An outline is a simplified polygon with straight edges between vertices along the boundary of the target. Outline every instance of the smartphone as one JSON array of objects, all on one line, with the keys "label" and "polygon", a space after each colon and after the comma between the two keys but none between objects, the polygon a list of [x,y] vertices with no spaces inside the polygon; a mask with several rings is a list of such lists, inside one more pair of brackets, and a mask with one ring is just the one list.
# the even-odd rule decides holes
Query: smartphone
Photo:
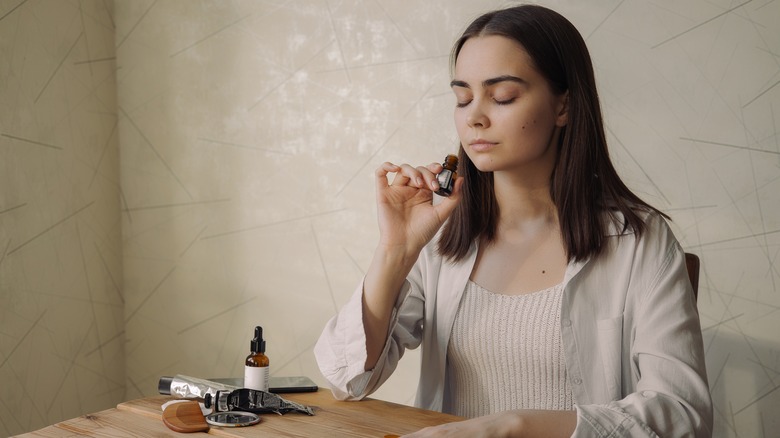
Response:
[{"label": "smartphone", "polygon": [[[278,393],[314,392],[318,390],[318,385],[309,378],[305,376],[291,376],[287,377],[271,376],[269,380],[269,392]],[[243,378],[213,378],[208,380],[238,387],[243,387]]]},{"label": "smartphone", "polygon": [[305,376],[299,376],[283,377],[271,376],[269,382],[269,391],[273,393],[283,393],[306,392],[314,392],[318,390],[318,385],[309,378]]}]

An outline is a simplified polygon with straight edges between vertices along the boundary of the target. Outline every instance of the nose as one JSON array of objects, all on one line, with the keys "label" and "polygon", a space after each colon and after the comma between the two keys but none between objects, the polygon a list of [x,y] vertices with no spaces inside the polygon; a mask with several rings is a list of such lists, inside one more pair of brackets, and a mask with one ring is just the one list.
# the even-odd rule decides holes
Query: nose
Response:
[{"label": "nose", "polygon": [[479,105],[474,102],[468,115],[466,121],[469,127],[474,128],[487,128],[489,125],[489,119],[483,110],[482,111],[481,105]]}]

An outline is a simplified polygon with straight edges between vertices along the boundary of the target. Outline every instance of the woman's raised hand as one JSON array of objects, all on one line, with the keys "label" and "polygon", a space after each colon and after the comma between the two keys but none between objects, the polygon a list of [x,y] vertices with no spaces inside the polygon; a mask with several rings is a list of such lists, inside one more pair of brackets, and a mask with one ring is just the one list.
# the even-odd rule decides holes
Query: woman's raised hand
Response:
[{"label": "woman's raised hand", "polygon": [[[366,338],[366,356],[365,369],[370,370],[374,368],[382,353],[387,337],[391,315],[401,287],[423,248],[435,235],[437,231],[453,211],[460,198],[463,181],[457,178],[451,195],[435,205],[432,204],[433,192],[438,189],[436,174],[442,170],[441,164],[431,164],[425,167],[413,167],[406,164],[399,166],[386,161],[375,171],[380,241],[366,274],[363,285],[363,321]],[[390,173],[395,173],[392,183],[387,181]]]},{"label": "woman's raised hand", "polygon": [[[413,167],[407,164],[397,165],[386,161],[375,171],[376,181],[378,216],[380,235],[380,246],[385,250],[401,250],[406,256],[415,258],[426,244],[431,240],[444,222],[451,214],[460,199],[462,183],[461,178],[456,179],[453,193],[435,205],[432,204],[433,192],[439,188],[436,175],[443,170],[441,164],[433,163],[426,166]],[[387,180],[390,173],[396,173],[391,183]]]}]

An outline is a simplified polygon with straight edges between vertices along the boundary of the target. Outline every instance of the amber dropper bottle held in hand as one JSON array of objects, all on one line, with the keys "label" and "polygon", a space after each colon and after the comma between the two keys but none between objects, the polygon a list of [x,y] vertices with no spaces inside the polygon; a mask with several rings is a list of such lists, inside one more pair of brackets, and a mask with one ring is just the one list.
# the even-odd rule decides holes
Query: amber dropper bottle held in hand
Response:
[{"label": "amber dropper bottle held in hand", "polygon": [[255,327],[254,338],[250,343],[250,353],[245,360],[244,387],[246,388],[268,392],[269,386],[269,359],[265,354],[266,344],[263,338],[263,331],[261,326]]},{"label": "amber dropper bottle held in hand", "polygon": [[458,156],[450,154],[446,156],[442,164],[443,170],[437,176],[437,181],[439,185],[439,189],[434,192],[438,195],[447,197],[451,195],[454,187],[454,183],[457,176]]}]

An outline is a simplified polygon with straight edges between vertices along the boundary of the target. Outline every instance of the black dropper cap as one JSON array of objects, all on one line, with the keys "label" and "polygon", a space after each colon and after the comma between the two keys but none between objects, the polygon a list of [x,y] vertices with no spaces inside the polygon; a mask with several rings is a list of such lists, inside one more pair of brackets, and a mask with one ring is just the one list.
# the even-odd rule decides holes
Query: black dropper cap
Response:
[{"label": "black dropper cap", "polygon": [[264,353],[266,348],[266,344],[263,338],[263,330],[261,326],[256,326],[255,329],[254,339],[250,343],[250,349],[252,353]]}]

